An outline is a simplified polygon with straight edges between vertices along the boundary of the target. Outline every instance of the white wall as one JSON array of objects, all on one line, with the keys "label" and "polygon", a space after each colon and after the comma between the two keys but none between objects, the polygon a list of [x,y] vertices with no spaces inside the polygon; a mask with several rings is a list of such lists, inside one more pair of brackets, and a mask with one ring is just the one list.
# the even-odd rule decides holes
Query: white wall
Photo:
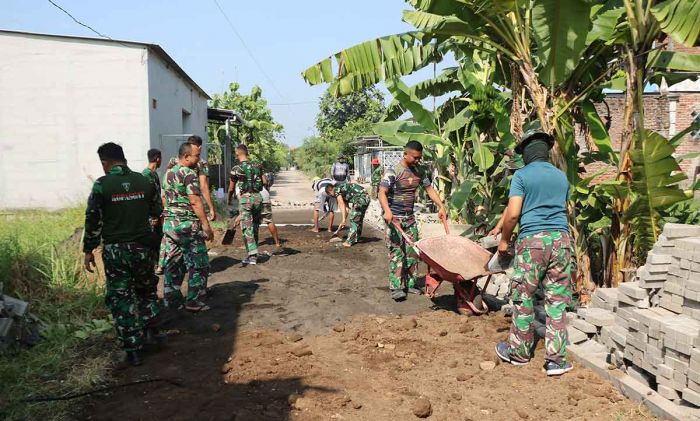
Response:
[{"label": "white wall", "polygon": [[123,146],[131,167],[140,170],[145,165],[149,134],[148,123],[146,48],[137,46],[125,46],[111,42],[87,41],[16,34],[0,34],[0,170],[0,208],[58,208],[84,203],[94,179],[104,174],[96,153],[97,146],[108,141],[115,141]]},{"label": "white wall", "polygon": [[[207,142],[206,126],[207,122],[207,99],[196,90],[177,73],[157,54],[149,51],[148,60],[148,69],[149,95],[148,104],[150,115],[150,143],[152,148],[157,148],[161,150],[164,164],[159,171],[160,175],[164,175],[165,166],[170,158],[177,156],[179,146],[188,136],[171,136],[193,134],[201,136],[204,142]],[[188,121],[183,128],[183,112],[189,113]],[[206,146],[202,154],[202,159],[206,158]],[[153,99],[156,99],[156,109],[153,108]]]}]

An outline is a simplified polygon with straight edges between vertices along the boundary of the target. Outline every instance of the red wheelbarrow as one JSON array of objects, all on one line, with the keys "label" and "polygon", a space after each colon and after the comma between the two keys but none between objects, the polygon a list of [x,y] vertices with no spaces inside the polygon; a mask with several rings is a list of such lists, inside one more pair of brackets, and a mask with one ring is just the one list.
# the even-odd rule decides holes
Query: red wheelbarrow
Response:
[{"label": "red wheelbarrow", "polygon": [[478,315],[486,313],[490,310],[481,295],[481,291],[477,284],[477,280],[484,276],[488,276],[483,289],[485,290],[491,280],[492,275],[499,272],[490,272],[487,267],[492,254],[475,242],[459,235],[450,235],[447,223],[443,220],[446,235],[423,239],[415,242],[402,230],[399,224],[393,223],[408,245],[414,248],[417,252],[421,261],[427,263],[427,270],[425,280],[425,295],[431,299],[435,297],[437,290],[443,281],[451,282],[454,287],[458,310],[461,314],[474,314]]}]

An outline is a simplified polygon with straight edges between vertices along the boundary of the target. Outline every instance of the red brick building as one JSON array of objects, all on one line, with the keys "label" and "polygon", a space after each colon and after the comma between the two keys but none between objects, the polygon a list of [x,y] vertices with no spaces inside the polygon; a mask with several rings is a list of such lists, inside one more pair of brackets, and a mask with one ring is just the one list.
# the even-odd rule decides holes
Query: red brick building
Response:
[{"label": "red brick building", "polygon": [[[654,130],[669,138],[688,127],[691,123],[700,121],[700,80],[694,81],[688,80],[669,87],[662,86],[658,92],[651,92],[645,93],[645,127]],[[620,136],[623,122],[624,104],[624,93],[608,93],[604,102],[596,105],[596,109],[604,122],[609,115],[610,121],[609,133],[615,150],[620,151]],[[683,141],[676,151],[677,156],[700,151],[700,131],[695,131],[685,136]],[[691,181],[700,178],[700,158],[683,160],[681,167]],[[700,54],[700,48],[676,47],[671,46],[675,51],[694,52]]]}]

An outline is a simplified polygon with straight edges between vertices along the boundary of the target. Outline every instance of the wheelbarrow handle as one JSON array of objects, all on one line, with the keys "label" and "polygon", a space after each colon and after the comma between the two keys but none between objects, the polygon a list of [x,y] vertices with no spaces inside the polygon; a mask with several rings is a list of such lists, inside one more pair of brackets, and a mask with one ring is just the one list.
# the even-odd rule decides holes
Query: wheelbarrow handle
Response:
[{"label": "wheelbarrow handle", "polygon": [[450,233],[448,225],[446,216],[441,217],[442,221],[446,235],[449,235]]}]

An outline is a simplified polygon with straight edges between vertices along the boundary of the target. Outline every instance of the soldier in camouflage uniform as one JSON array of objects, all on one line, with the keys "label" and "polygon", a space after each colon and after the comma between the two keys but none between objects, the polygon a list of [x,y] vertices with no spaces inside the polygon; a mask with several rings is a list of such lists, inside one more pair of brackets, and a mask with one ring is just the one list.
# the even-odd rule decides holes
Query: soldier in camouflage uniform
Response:
[{"label": "soldier in camouflage uniform", "polygon": [[134,365],[141,365],[140,349],[143,343],[144,329],[154,326],[159,310],[153,284],[153,248],[157,247],[149,222],[149,217],[159,217],[161,210],[161,204],[154,187],[148,179],[128,168],[121,146],[108,142],[97,149],[106,175],[95,181],[87,204],[83,245],[86,270],[92,272],[95,264],[94,251],[103,241],[102,257],[106,278],[106,304],[113,316],[118,337],[126,354],[126,361]]},{"label": "soldier in camouflage uniform", "polygon": [[573,246],[569,231],[566,208],[569,190],[569,184],[566,176],[549,162],[549,151],[554,143],[553,137],[540,131],[528,131],[515,151],[521,153],[526,165],[513,176],[506,215],[492,233],[503,232],[498,251],[500,255],[507,255],[512,234],[516,225],[520,225],[515,250],[514,271],[511,283],[511,297],[515,307],[508,341],[496,344],[496,352],[503,361],[516,365],[528,364],[533,354],[535,340],[533,303],[536,290],[541,285],[544,291],[546,319],[545,350],[545,368],[548,376],[562,375],[574,367],[567,360],[566,347],[568,343],[566,320],[566,308],[572,303],[572,281],[575,277],[576,269]]},{"label": "soldier in camouflage uniform", "polygon": [[371,195],[371,199],[377,199],[378,195],[379,184],[381,180],[383,172],[382,168],[378,159],[374,158],[372,162],[373,169],[371,177],[371,188],[372,186]]},{"label": "soldier in camouflage uniform", "polygon": [[166,205],[164,212],[164,232],[161,249],[165,256],[164,300],[170,308],[178,308],[182,305],[183,297],[180,290],[185,274],[189,273],[187,295],[184,306],[186,310],[196,312],[210,309],[200,300],[205,296],[209,267],[209,263],[205,241],[213,238],[213,233],[203,208],[199,180],[194,169],[199,159],[199,149],[188,143],[183,143],[179,150],[179,162],[165,173],[163,188]]},{"label": "soldier in camouflage uniform", "polygon": [[[216,218],[216,211],[211,198],[209,182],[209,166],[207,160],[201,160],[193,167],[198,179],[205,212],[207,214],[210,221],[214,221]],[[200,154],[202,148],[203,142],[201,137],[196,135],[191,135],[185,142],[193,145]],[[165,256],[162,249],[161,251],[159,261],[159,268],[158,273],[162,273],[165,261]],[[174,157],[169,160],[167,168],[168,170],[178,164],[178,159]],[[204,288],[205,292],[207,287],[205,284]]]},{"label": "soldier in camouflage uniform", "polygon": [[[336,197],[343,216],[340,227],[347,226],[348,217],[350,221],[350,227],[347,238],[343,244],[346,247],[350,247],[358,241],[363,229],[364,216],[370,203],[369,195],[361,185],[347,182],[334,185],[330,185],[326,186],[326,193],[331,197]],[[349,216],[346,208],[350,208]]]},{"label": "soldier in camouflage uniform", "polygon": [[255,265],[257,261],[257,248],[258,228],[261,214],[263,197],[261,193],[266,181],[262,168],[259,164],[249,160],[248,149],[246,145],[240,143],[236,148],[236,155],[239,162],[231,171],[228,193],[228,201],[230,205],[238,184],[239,192],[239,214],[242,234],[247,253],[247,257],[243,261],[244,265]]},{"label": "soldier in camouflage uniform", "polygon": [[395,168],[386,170],[380,184],[378,197],[383,210],[383,214],[386,224],[386,243],[389,250],[389,276],[391,295],[395,301],[401,301],[407,298],[407,292],[417,294],[422,292],[414,286],[417,275],[418,255],[414,249],[408,245],[398,230],[397,225],[415,242],[420,238],[414,215],[414,206],[418,185],[422,186],[428,195],[439,207],[438,216],[443,219],[447,217],[445,209],[437,193],[432,186],[431,176],[427,169],[419,165],[422,155],[423,147],[418,141],[410,141],[405,146],[403,159]]}]

